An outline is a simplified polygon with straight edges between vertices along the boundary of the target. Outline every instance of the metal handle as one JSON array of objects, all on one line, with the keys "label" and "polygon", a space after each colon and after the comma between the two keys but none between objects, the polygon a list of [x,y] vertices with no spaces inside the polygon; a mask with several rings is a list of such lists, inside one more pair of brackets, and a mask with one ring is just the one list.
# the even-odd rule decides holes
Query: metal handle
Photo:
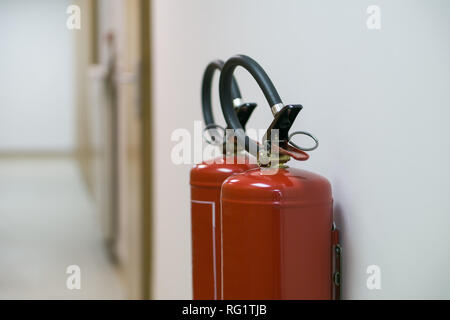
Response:
[{"label": "metal handle", "polygon": [[235,135],[239,144],[244,145],[247,151],[257,157],[259,153],[259,147],[258,143],[252,140],[245,134],[244,129],[233,109],[232,100],[232,81],[234,72],[238,66],[245,68],[254,78],[263,92],[268,102],[270,107],[283,103],[274,85],[264,70],[256,61],[249,57],[244,55],[236,55],[228,60],[223,67],[220,78],[220,97],[222,109],[227,123],[229,127],[235,130]]}]

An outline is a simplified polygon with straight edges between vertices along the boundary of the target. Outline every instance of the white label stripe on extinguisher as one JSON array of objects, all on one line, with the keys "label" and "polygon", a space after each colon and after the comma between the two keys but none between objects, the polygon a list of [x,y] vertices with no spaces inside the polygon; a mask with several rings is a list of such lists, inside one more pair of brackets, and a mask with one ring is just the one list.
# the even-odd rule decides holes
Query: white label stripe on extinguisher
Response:
[{"label": "white label stripe on extinguisher", "polygon": [[220,203],[220,227],[221,245],[221,300],[224,300],[224,276],[223,267],[224,263],[223,256],[223,223],[222,210],[223,212],[222,204],[222,200]]},{"label": "white label stripe on extinguisher", "polygon": [[215,221],[215,203],[216,202],[191,200],[192,203],[203,204],[208,204],[212,206],[212,240],[213,246],[212,244],[213,250],[213,267],[214,287],[214,300],[217,300],[217,284],[216,263],[216,244],[215,237],[216,229],[215,231],[216,226]]}]

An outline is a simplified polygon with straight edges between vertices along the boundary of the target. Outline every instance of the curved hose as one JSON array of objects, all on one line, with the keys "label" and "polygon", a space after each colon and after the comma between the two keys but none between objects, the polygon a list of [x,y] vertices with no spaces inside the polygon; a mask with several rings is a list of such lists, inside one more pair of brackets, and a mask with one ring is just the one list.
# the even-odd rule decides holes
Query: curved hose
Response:
[{"label": "curved hose", "polygon": [[220,91],[220,99],[223,113],[229,127],[235,130],[235,134],[238,141],[241,145],[245,145],[245,149],[256,157],[258,156],[259,147],[257,143],[249,138],[245,133],[241,124],[233,109],[233,95],[233,76],[234,72],[238,66],[245,68],[254,78],[263,92],[270,107],[283,103],[277,91],[272,82],[264,70],[256,61],[249,57],[244,55],[236,55],[229,59],[222,68],[219,87]]},{"label": "curved hose", "polygon": [[[211,93],[212,81],[214,74],[216,70],[223,70],[224,62],[220,60],[215,60],[208,64],[208,65],[204,72],[202,83],[202,108],[204,121],[206,126],[212,126],[216,125],[214,119],[212,108]],[[233,76],[230,85],[230,91],[231,105],[233,108],[233,101],[238,98],[241,98],[241,94],[238,86],[236,81]]]}]

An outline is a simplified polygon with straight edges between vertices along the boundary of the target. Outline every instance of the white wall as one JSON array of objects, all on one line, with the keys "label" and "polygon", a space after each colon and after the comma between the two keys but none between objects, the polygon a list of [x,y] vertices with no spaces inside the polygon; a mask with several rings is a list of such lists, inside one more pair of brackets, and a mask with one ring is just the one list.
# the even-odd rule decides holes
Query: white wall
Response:
[{"label": "white wall", "polygon": [[73,2],[66,0],[41,0],[37,1],[19,0],[1,0],[0,5],[0,146],[0,151],[70,151],[74,146],[74,92],[73,31],[66,29],[66,7]]},{"label": "white wall", "polygon": [[[175,128],[193,129],[193,120],[201,120],[200,91],[202,72],[209,61],[216,58],[225,59],[237,53],[247,54],[259,61],[271,77],[285,103],[302,103],[304,108],[293,129],[311,130],[320,140],[320,148],[312,153],[307,163],[289,162],[292,166],[309,169],[322,174],[331,181],[335,200],[335,214],[343,235],[344,298],[368,299],[377,298],[450,298],[450,234],[448,230],[450,223],[450,127],[448,123],[450,116],[450,3],[446,1],[384,1],[380,0],[326,1],[268,1],[254,0],[188,1],[160,0],[153,3],[154,48],[155,164],[155,257],[154,292],[156,298],[191,298],[189,175],[190,166],[174,166],[170,160],[170,151],[174,144],[169,137]],[[259,107],[248,125],[266,128],[272,117],[266,102],[256,86],[244,72],[237,74],[246,101],[258,101]],[[366,267],[373,264],[380,265],[382,273],[382,290],[369,291],[366,286]],[[382,11],[382,29],[377,32],[366,28],[366,8],[373,4],[379,5]]]}]

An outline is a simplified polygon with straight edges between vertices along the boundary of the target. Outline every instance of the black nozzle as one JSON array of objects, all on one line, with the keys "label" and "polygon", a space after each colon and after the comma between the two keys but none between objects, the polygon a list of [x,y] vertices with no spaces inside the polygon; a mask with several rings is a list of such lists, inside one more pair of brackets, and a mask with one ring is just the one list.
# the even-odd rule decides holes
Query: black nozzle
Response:
[{"label": "black nozzle", "polygon": [[274,117],[274,119],[268,129],[267,128],[265,139],[270,141],[272,137],[272,130],[277,130],[278,134],[279,134],[278,139],[279,141],[287,143],[289,140],[289,131],[293,124],[297,116],[303,107],[300,105],[285,105]]},{"label": "black nozzle", "polygon": [[237,117],[241,125],[244,129],[250,117],[257,105],[256,103],[245,103],[243,104],[237,108],[235,108]]},{"label": "black nozzle", "polygon": [[254,78],[263,92],[270,107],[281,104],[283,103],[274,85],[264,70],[256,61],[249,57],[244,55],[236,55],[229,59],[222,68],[220,79],[220,97],[222,109],[228,126],[235,130],[235,134],[239,143],[245,146],[246,150],[256,156],[258,155],[259,147],[257,143],[249,138],[245,133],[237,115],[234,111],[232,103],[233,99],[232,92],[233,94],[233,76],[234,72],[238,66],[245,68]]}]

